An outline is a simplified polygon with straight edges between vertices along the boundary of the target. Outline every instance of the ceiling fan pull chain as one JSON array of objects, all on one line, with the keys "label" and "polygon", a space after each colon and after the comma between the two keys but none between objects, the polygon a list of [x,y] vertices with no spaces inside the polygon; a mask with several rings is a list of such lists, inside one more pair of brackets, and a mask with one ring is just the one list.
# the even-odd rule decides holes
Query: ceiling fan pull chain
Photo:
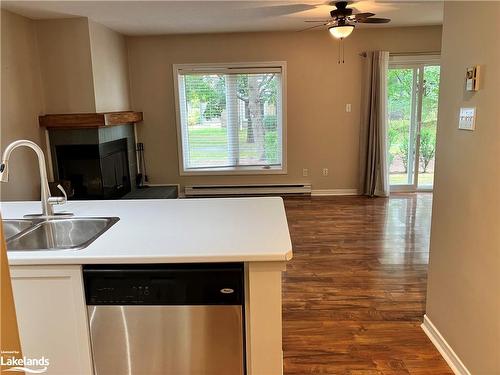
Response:
[{"label": "ceiling fan pull chain", "polygon": [[344,64],[345,62],[345,55],[344,38],[340,38],[342,39],[339,39],[338,58],[338,64]]},{"label": "ceiling fan pull chain", "polygon": [[339,40],[338,55],[338,59],[337,63],[340,64],[341,64],[341,42],[343,41]]},{"label": "ceiling fan pull chain", "polygon": [[341,39],[340,40],[340,44],[342,48],[342,65],[344,62],[345,49],[344,44],[344,38],[343,38]]},{"label": "ceiling fan pull chain", "polygon": [[345,43],[342,38],[341,42],[342,46],[342,64],[346,63],[345,62]]}]

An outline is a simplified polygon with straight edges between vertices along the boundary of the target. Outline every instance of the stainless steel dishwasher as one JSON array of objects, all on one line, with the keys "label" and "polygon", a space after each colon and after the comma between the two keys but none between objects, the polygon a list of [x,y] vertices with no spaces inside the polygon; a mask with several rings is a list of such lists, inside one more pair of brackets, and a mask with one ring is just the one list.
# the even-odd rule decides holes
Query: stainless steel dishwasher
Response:
[{"label": "stainless steel dishwasher", "polygon": [[119,265],[106,265],[84,266],[83,273],[91,337],[91,341],[95,375],[236,375],[245,373],[244,339],[243,276],[243,265],[234,263],[217,264]]}]

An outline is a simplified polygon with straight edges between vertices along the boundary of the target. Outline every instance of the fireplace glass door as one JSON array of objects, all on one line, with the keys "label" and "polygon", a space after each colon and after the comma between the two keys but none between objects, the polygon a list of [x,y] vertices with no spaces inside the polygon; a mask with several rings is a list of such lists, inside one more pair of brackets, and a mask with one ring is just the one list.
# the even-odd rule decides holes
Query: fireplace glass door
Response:
[{"label": "fireplace glass door", "polygon": [[74,192],[72,199],[80,200],[91,199],[113,199],[120,198],[131,190],[129,167],[127,151],[127,139],[119,139],[119,140],[98,144],[74,145],[60,145],[56,146],[57,166],[58,176],[59,180],[65,180],[70,181]]}]

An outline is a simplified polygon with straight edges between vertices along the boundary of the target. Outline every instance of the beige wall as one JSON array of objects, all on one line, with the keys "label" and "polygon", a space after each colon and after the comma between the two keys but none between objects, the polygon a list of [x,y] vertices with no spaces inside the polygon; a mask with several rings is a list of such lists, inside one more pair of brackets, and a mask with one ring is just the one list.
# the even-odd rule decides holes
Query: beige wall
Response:
[{"label": "beige wall", "polygon": [[[138,126],[139,140],[145,143],[148,172],[152,183],[177,183],[312,182],[314,189],[329,189],[358,188],[358,142],[360,103],[361,67],[362,59],[357,53],[366,50],[382,49],[394,52],[440,51],[441,27],[424,27],[419,28],[390,28],[357,30],[345,41],[346,63],[342,65],[337,64],[338,43],[326,31],[196,35],[145,37],[128,37],[128,43],[132,101],[134,110],[144,111],[144,122]],[[277,176],[179,177],[172,68],[173,63],[236,62],[265,61],[286,60],[288,70],[287,85],[288,175]],[[346,103],[352,103],[352,113],[345,113]],[[309,168],[309,177],[302,177],[302,168]],[[329,168],[329,177],[322,177],[322,168]]]},{"label": "beige wall", "polygon": [[104,26],[89,20],[90,43],[91,47],[93,79],[95,96],[96,112],[115,111],[130,110],[129,92],[128,68],[126,42],[124,36]]},{"label": "beige wall", "polygon": [[46,113],[71,113],[130,110],[127,54],[124,36],[86,18],[40,20],[36,22],[39,47]]},{"label": "beige wall", "polygon": [[[138,126],[140,140],[145,142],[149,176],[152,183],[227,183],[250,182],[312,182],[315,189],[328,189],[357,188],[359,111],[362,59],[357,53],[370,49],[385,49],[393,52],[440,51],[441,27],[357,30],[346,42],[346,65],[337,65],[337,42],[325,32],[305,32],[226,34],[147,37],[127,37],[132,108],[144,111],[145,121]],[[288,62],[288,100],[287,104],[288,130],[288,175],[274,176],[179,177],[172,72],[172,63],[261,61],[284,60]],[[35,21],[36,25],[45,113],[91,112],[102,110],[128,110],[127,58],[124,54],[123,36],[84,18],[67,19]],[[17,184],[10,184],[17,193],[6,197],[19,199],[26,196]],[[36,58],[25,58],[23,63],[37,65]],[[345,103],[352,103],[352,113],[345,113]],[[302,177],[302,168],[309,168],[309,177]],[[329,168],[329,177],[322,177],[322,168]],[[25,22],[33,26],[33,21],[12,15]],[[31,131],[39,133],[35,122]],[[37,44],[34,39],[32,48],[36,51]],[[39,74],[31,70],[28,74]],[[30,101],[32,106],[38,101]]]},{"label": "beige wall", "polygon": [[[1,149],[14,140],[26,138],[32,140],[44,147],[45,137],[38,124],[38,115],[46,113],[69,113],[130,110],[127,52],[125,38],[120,34],[85,18],[42,20],[34,21],[2,9],[2,48]],[[39,176],[36,159],[30,150],[17,150],[12,157],[12,167],[11,182],[0,185],[2,200],[23,200],[39,198]]]},{"label": "beige wall", "polygon": [[[42,92],[38,59],[35,26],[34,22],[28,19],[6,11],[2,9],[1,14],[1,115],[0,134],[1,151],[11,142],[18,139],[29,139],[43,146],[43,137],[38,125],[38,115],[43,112]],[[1,200],[22,200],[38,199],[40,186],[38,169],[35,154],[31,150],[19,149],[12,154],[10,179],[9,183],[0,184]]]},{"label": "beige wall", "polygon": [[72,18],[70,19],[42,20],[36,21],[41,70],[42,74],[43,89],[46,113],[65,113],[94,112],[96,108],[93,81],[91,51],[88,18]]},{"label": "beige wall", "polygon": [[[426,314],[472,373],[479,375],[500,374],[500,200],[499,196],[500,176],[500,102],[499,98],[500,80],[500,46],[498,40],[500,32],[500,2],[478,3],[446,2],[443,35],[441,90],[437,141],[436,170]],[[464,91],[464,78],[466,67],[480,63],[482,70],[481,90],[473,94]],[[475,106],[477,110],[476,130],[472,132],[457,130],[459,107]],[[474,13],[474,27],[464,27],[464,21]]]}]

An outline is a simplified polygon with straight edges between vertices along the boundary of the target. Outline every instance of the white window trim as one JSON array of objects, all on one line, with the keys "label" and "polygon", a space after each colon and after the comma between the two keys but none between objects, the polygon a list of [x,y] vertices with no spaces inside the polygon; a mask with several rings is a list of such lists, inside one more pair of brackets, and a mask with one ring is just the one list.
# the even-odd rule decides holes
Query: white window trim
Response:
[{"label": "white window trim", "polygon": [[[265,62],[225,63],[191,64],[173,64],[174,97],[176,114],[177,142],[179,170],[180,176],[224,175],[252,175],[287,174],[287,118],[286,61],[269,61]],[[196,171],[192,170],[186,171],[184,167],[181,116],[180,117],[179,82],[178,78],[180,70],[189,70],[198,72],[203,71],[203,68],[219,68],[223,71],[233,71],[239,68],[248,71],[248,68],[271,68],[273,67],[281,69],[281,96],[282,138],[281,142],[282,148],[282,163],[280,168],[252,167],[243,166],[226,168],[204,168]]]},{"label": "white window trim", "polygon": [[390,55],[389,60],[389,67],[393,68],[404,67],[433,66],[436,65],[440,65],[441,58],[440,54],[421,54],[419,55]]}]

